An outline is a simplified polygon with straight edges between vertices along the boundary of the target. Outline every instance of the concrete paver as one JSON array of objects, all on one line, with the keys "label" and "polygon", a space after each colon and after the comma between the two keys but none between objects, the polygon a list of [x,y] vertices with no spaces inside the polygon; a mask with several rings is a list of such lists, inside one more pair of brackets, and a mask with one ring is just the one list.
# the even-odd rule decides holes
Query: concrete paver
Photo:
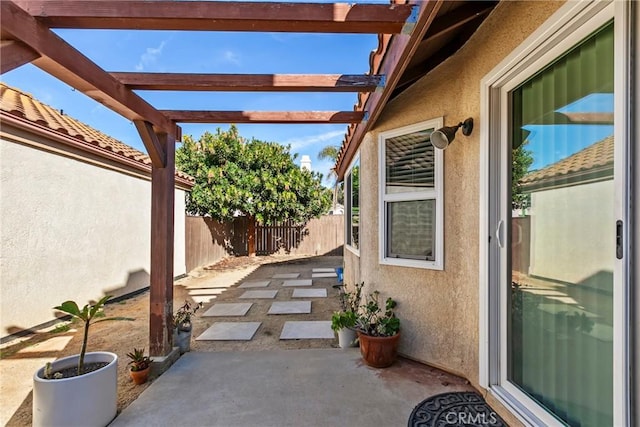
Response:
[{"label": "concrete paver", "polygon": [[246,291],[238,298],[243,299],[271,299],[275,298],[278,292],[277,290],[257,290],[253,291]]},{"label": "concrete paver", "polygon": [[241,288],[255,288],[268,287],[271,281],[267,280],[263,280],[265,281],[256,281],[244,282],[238,287]]},{"label": "concrete paver", "polygon": [[215,303],[210,309],[205,312],[202,316],[245,316],[253,304],[254,303]]},{"label": "concrete paver", "polygon": [[272,303],[272,304],[267,314],[307,314],[311,313],[311,301],[279,301]]},{"label": "concrete paver", "polygon": [[337,277],[337,274],[335,272],[331,273],[327,273],[314,273],[312,274],[312,278],[333,278]]},{"label": "concrete paver", "polygon": [[335,272],[335,268],[313,268],[312,271],[312,273],[326,273]]},{"label": "concrete paver", "polygon": [[284,287],[308,286],[312,286],[312,279],[298,279],[296,280],[285,280],[282,285]]},{"label": "concrete paver", "polygon": [[280,338],[281,340],[294,339],[332,339],[336,336],[331,328],[331,321],[287,321],[284,325]]},{"label": "concrete paver", "polygon": [[219,322],[214,324],[199,336],[195,340],[222,340],[220,341],[237,340],[246,341],[251,340],[260,326],[262,322]]},{"label": "concrete paver", "polygon": [[323,288],[319,289],[294,289],[292,294],[292,298],[327,298],[327,290]]}]

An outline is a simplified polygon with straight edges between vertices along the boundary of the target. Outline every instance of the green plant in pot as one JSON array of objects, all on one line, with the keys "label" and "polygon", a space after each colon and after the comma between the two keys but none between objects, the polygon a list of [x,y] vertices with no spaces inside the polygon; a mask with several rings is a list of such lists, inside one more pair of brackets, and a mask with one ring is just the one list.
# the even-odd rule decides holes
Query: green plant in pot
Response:
[{"label": "green plant in pot", "polygon": [[202,303],[194,304],[186,301],[176,312],[172,317],[172,321],[174,332],[174,345],[178,345],[181,355],[190,350],[190,345],[192,329],[192,318],[197,313],[198,309],[202,307]]},{"label": "green plant in pot", "polygon": [[105,317],[103,309],[110,296],[105,296],[94,304],[86,304],[81,310],[75,301],[66,301],[54,308],[65,313],[80,321],[84,326],[82,346],[80,354],[60,359],[41,368],[33,375],[33,426],[54,425],[70,425],[105,426],[115,417],[117,409],[117,355],[110,352],[86,352],[88,342],[90,326],[97,322],[117,320],[134,320],[122,317]]},{"label": "green plant in pot", "polygon": [[127,353],[127,356],[130,360],[128,364],[130,365],[130,375],[135,384],[139,385],[143,384],[147,381],[152,361],[150,357],[144,355],[144,348],[140,349],[134,348],[133,352]]},{"label": "green plant in pot", "polygon": [[392,298],[387,298],[384,304],[380,304],[380,296],[378,290],[369,295],[364,304],[359,307],[356,323],[356,328],[360,345],[361,353],[366,364],[373,367],[382,368],[390,366],[397,359],[397,351],[400,335],[400,320],[395,315],[394,310],[397,304]]},{"label": "green plant in pot", "polygon": [[360,283],[352,286],[346,285],[342,287],[339,295],[342,311],[334,313],[332,317],[332,329],[337,333],[340,348],[347,348],[356,344],[357,340],[357,336],[354,328],[356,323],[357,313],[361,298],[361,294],[364,283]]},{"label": "green plant in pot", "polygon": [[336,312],[332,315],[331,324],[332,330],[338,334],[339,346],[344,349],[352,346],[356,340],[356,333],[354,329],[356,322],[356,314],[351,311],[344,311],[342,312]]}]

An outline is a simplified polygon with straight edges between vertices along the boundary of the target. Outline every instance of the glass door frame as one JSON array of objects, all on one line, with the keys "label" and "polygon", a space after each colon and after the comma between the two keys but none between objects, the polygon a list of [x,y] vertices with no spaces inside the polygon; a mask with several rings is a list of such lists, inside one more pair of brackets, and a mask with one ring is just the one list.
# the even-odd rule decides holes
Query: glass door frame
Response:
[{"label": "glass door frame", "polygon": [[616,259],[614,271],[614,365],[613,369],[614,395],[614,425],[632,425],[633,387],[631,371],[632,315],[631,226],[632,172],[632,104],[636,99],[629,89],[635,85],[628,83],[633,75],[631,61],[634,2],[569,2],[563,6],[519,47],[483,79],[481,86],[481,165],[480,225],[480,362],[479,379],[480,385],[487,388],[525,423],[531,425],[564,425],[507,379],[507,346],[508,256],[508,237],[511,214],[508,179],[510,171],[510,91],[570,49],[607,22],[614,20],[615,44],[615,76],[614,113],[615,165],[614,180],[616,207],[615,218],[623,221],[624,227],[623,242],[624,256],[622,260]]}]

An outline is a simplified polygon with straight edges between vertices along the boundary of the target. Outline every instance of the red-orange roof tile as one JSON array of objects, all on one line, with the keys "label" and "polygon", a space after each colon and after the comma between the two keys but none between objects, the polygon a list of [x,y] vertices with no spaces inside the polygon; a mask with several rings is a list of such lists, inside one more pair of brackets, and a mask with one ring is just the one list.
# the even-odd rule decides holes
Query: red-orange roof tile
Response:
[{"label": "red-orange roof tile", "polygon": [[[96,146],[109,151],[123,158],[130,159],[148,166],[150,171],[151,160],[146,154],[111,137],[39,101],[29,94],[0,82],[0,111],[40,125],[64,135],[67,135],[88,145]],[[176,176],[192,184],[196,181],[190,176],[177,170]]]}]

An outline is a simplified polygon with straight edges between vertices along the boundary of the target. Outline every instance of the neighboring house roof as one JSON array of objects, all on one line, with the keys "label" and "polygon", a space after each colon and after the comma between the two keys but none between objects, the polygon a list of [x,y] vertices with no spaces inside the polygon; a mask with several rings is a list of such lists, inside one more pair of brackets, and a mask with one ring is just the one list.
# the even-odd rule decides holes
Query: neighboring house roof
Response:
[{"label": "neighboring house roof", "polygon": [[520,182],[523,188],[527,191],[546,189],[563,186],[600,180],[613,178],[614,150],[614,136],[609,136],[568,157],[539,170],[531,172],[523,177]]},{"label": "neighboring house roof", "polygon": [[[70,137],[76,142],[75,147],[98,154],[110,154],[110,158],[127,165],[137,164],[150,173],[151,169],[151,160],[146,154],[115,139],[39,101],[29,94],[0,82],[0,117],[4,120],[14,116],[24,122],[35,124],[48,129],[62,136]],[[176,183],[189,188],[193,186],[195,182],[194,178],[180,171],[176,171]]]}]

